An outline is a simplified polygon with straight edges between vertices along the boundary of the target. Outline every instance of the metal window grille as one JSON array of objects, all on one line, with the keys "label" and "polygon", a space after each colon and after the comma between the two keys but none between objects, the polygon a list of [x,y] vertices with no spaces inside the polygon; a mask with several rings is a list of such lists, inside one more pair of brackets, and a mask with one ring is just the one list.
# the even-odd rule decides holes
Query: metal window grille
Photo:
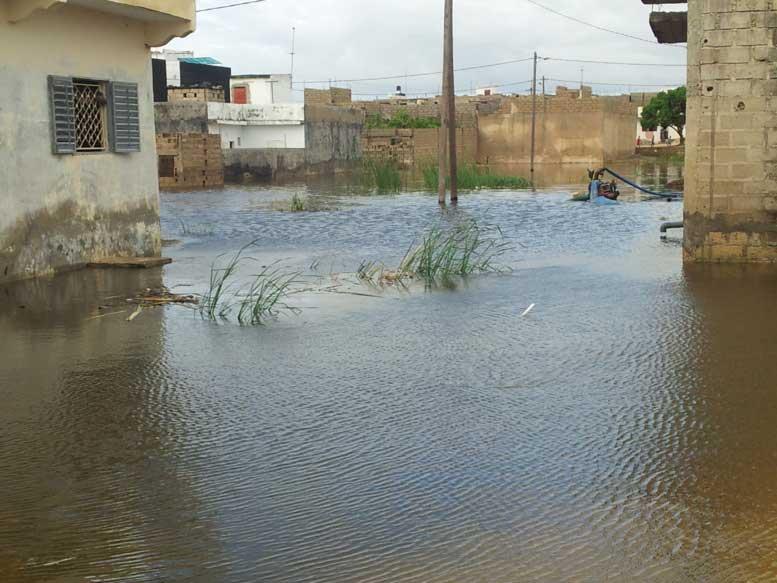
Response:
[{"label": "metal window grille", "polygon": [[159,178],[176,178],[175,160],[175,156],[171,155],[159,155],[158,160]]},{"label": "metal window grille", "polygon": [[104,151],[106,147],[106,101],[104,89],[100,83],[84,81],[74,81],[73,85],[74,91],[74,105],[76,140],[76,152],[91,152]]}]

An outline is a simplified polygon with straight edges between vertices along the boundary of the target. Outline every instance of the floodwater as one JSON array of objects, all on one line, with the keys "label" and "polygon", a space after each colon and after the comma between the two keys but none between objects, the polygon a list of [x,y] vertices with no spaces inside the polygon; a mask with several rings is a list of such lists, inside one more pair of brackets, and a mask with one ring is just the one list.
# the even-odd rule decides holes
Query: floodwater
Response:
[{"label": "floodwater", "polygon": [[[287,200],[296,189],[252,187],[163,195],[163,225],[175,263],[161,271],[87,271],[1,289],[0,316],[0,582],[274,582],[773,581],[777,575],[777,319],[777,271],[745,268],[682,268],[678,235],[659,241],[659,223],[681,218],[681,203],[629,202],[607,208],[567,202],[567,189],[464,194],[458,208],[441,212],[430,195],[354,196],[316,185],[309,195],[326,199],[329,211],[287,214],[272,209],[272,201]],[[393,264],[425,227],[464,219],[499,225],[514,247],[502,260],[512,272],[474,278],[451,289],[363,290],[363,296],[309,291],[291,300],[303,310],[260,328],[205,322],[183,306],[150,309],[129,322],[125,299],[142,289],[166,285],[178,291],[203,291],[212,260],[255,240],[249,253],[261,266],[276,260],[323,281],[340,281],[365,258]]]}]

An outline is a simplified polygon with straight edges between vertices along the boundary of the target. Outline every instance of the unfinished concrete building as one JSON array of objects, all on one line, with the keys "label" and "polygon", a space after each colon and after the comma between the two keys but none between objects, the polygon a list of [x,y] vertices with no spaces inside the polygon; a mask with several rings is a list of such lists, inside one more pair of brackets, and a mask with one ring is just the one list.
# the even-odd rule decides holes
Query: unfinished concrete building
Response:
[{"label": "unfinished concrete building", "polygon": [[[689,0],[687,12],[653,12],[651,24],[660,42],[688,42],[688,85],[684,255],[687,262],[777,262],[777,80],[775,73],[777,30],[777,3],[771,0]],[[675,2],[643,0],[645,4],[682,4]]]}]

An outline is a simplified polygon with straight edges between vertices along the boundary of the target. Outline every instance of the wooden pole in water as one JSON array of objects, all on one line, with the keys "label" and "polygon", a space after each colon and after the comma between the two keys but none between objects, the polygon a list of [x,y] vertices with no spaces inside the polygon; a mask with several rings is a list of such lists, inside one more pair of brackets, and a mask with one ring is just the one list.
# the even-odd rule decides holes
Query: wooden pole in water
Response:
[{"label": "wooden pole in water", "polygon": [[451,56],[449,41],[449,32],[451,28],[452,0],[445,0],[444,17],[444,34],[442,92],[440,100],[440,108],[441,124],[438,142],[439,147],[438,158],[439,167],[438,180],[438,202],[443,206],[446,202],[446,181],[448,177],[449,141],[451,136],[450,127],[451,116],[456,114],[451,111],[451,102],[450,98],[451,88],[451,77],[452,72],[449,63]]},{"label": "wooden pole in water", "polygon": [[457,153],[457,123],[455,95],[454,51],[453,44],[453,0],[446,0],[445,23],[445,69],[447,73],[447,99],[448,145],[450,152],[450,160],[449,164],[451,201],[454,205],[458,200],[457,172],[458,168]]},{"label": "wooden pole in water", "polygon": [[535,161],[536,128],[536,115],[537,79],[537,53],[534,51],[533,64],[532,99],[532,115],[531,138],[530,180],[533,188],[534,187],[535,181],[534,175],[535,171],[534,165]]}]

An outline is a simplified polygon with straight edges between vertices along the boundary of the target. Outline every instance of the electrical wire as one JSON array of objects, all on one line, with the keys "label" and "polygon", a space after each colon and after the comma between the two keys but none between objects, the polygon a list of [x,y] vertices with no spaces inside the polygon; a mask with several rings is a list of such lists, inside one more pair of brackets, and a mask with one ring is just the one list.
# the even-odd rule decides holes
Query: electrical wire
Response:
[{"label": "electrical wire", "polygon": [[565,62],[573,63],[592,64],[610,65],[629,66],[635,66],[674,67],[679,67],[686,68],[687,64],[648,63],[627,62],[607,61],[575,59],[547,57],[541,57],[544,61]]},{"label": "electrical wire", "polygon": [[255,4],[266,1],[267,0],[247,0],[249,1],[240,2],[227,5],[219,6],[208,8],[200,9],[196,10],[196,13],[208,12],[225,9],[248,5]]},{"label": "electrical wire", "polygon": [[634,40],[650,44],[662,46],[673,46],[687,49],[687,47],[680,45],[665,45],[657,41],[617,31],[603,27],[566,14],[540,3],[535,0],[524,0],[527,2],[535,6],[559,16],[572,21],[598,30]]},{"label": "electrical wire", "polygon": [[[363,82],[378,81],[407,78],[415,78],[429,76],[442,75],[441,71],[407,74],[402,74],[378,77],[351,79],[333,79],[317,81],[301,81],[296,83],[297,85],[302,84],[328,84],[334,82],[344,83]],[[532,61],[533,57],[528,58],[518,59],[480,65],[458,68],[454,70],[460,72],[476,70]]]},{"label": "electrical wire", "polygon": [[[622,87],[675,87],[682,86],[684,83],[658,84],[641,84],[626,82],[617,83],[607,82],[596,82],[585,80],[583,84],[588,85],[615,86]],[[579,84],[581,80],[566,80],[546,77],[546,80],[561,83]]]}]

